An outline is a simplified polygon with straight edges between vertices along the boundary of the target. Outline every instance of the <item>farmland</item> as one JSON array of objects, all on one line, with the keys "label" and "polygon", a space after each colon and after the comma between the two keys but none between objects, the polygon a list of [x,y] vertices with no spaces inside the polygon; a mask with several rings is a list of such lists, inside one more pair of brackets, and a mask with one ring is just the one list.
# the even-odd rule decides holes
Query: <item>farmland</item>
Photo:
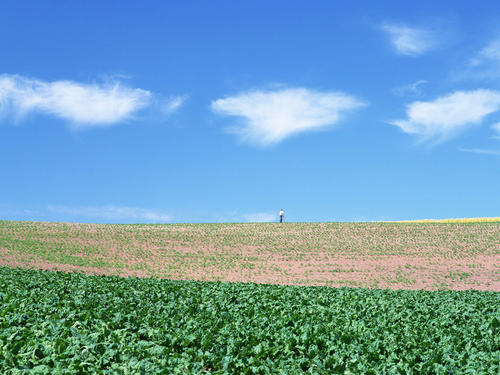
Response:
[{"label": "farmland", "polygon": [[162,278],[175,280],[226,281],[319,286],[433,290],[479,290],[500,291],[500,222],[402,223],[323,223],[209,224],[127,225],[80,224],[0,221],[0,264],[12,267],[28,267],[95,274]]},{"label": "farmland", "polygon": [[333,373],[498,374],[500,366],[500,222],[216,224],[134,225],[110,225],[0,221],[0,372],[8,374],[97,373],[137,374],[245,373],[252,374],[285,373]]},{"label": "farmland", "polygon": [[24,373],[36,374],[77,373],[159,374],[226,373],[258,374],[279,373],[346,373],[463,374],[467,373],[498,374],[500,370],[500,294],[493,292],[469,291],[440,291],[376,290],[353,288],[308,287],[230,283],[159,280],[151,278],[125,278],[0,267],[0,371],[5,374]]}]

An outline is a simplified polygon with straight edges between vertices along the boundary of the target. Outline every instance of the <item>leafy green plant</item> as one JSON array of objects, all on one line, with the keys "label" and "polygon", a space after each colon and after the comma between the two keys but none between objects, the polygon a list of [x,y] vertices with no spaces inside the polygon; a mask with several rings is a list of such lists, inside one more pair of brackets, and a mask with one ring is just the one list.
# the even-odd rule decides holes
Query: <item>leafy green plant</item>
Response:
[{"label": "leafy green plant", "polygon": [[248,374],[347,373],[464,374],[468,373],[495,374],[500,373],[500,294],[493,292],[465,291],[404,291],[265,285],[234,283],[179,281],[101,276],[89,276],[80,274],[16,269],[0,267],[0,372],[4,374],[71,374],[104,373],[131,374],[237,373]]}]

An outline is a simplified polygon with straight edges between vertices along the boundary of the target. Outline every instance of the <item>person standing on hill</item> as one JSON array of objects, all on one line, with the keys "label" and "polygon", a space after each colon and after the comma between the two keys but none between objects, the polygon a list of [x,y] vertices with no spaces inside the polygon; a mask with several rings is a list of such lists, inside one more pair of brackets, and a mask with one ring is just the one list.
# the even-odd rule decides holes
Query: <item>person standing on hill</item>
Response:
[{"label": "person standing on hill", "polygon": [[284,210],[282,209],[281,208],[279,213],[280,217],[280,223],[281,223],[283,222]]}]

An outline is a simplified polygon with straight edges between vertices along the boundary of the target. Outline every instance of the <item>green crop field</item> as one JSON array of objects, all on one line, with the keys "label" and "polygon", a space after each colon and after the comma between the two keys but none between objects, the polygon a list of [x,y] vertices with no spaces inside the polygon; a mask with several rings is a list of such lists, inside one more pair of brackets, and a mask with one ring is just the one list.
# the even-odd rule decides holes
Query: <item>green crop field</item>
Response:
[{"label": "green crop field", "polygon": [[80,374],[93,373],[146,374],[239,373],[243,374],[354,373],[379,374],[498,374],[500,370],[500,294],[493,292],[469,291],[403,291],[245,284],[236,283],[173,281],[144,278],[125,278],[0,267],[0,371],[4,374]]}]

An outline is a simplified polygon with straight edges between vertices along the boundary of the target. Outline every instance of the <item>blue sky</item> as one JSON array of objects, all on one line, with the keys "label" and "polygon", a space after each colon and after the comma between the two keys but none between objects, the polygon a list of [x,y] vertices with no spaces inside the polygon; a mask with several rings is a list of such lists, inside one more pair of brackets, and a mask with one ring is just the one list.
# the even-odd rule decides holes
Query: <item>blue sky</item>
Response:
[{"label": "blue sky", "polygon": [[146,2],[118,1],[33,2],[8,0],[0,3],[0,219],[22,220],[133,223],[274,221],[282,207],[287,221],[357,221],[500,216],[500,4],[484,0],[479,8],[468,1],[375,2],[371,1],[248,1]]}]

